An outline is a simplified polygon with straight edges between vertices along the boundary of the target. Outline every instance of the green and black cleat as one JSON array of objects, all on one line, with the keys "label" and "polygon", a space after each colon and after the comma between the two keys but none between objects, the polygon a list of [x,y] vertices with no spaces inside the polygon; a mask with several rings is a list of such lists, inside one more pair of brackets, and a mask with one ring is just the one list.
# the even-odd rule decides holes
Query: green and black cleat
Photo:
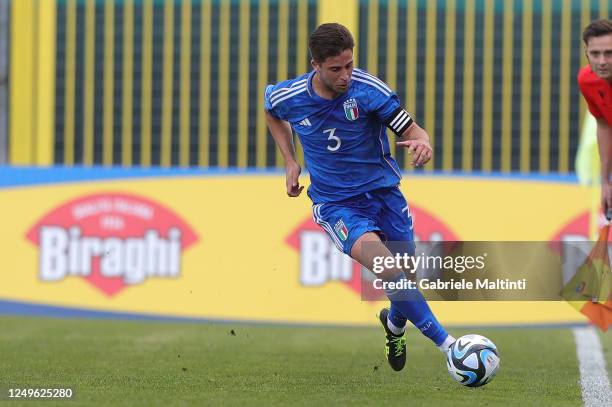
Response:
[{"label": "green and black cleat", "polygon": [[379,319],[385,331],[386,338],[385,353],[389,364],[393,370],[400,371],[404,368],[406,361],[406,356],[407,352],[406,347],[406,342],[404,334],[400,335],[399,336],[390,331],[387,325],[387,321],[389,309],[383,308],[379,315]]}]

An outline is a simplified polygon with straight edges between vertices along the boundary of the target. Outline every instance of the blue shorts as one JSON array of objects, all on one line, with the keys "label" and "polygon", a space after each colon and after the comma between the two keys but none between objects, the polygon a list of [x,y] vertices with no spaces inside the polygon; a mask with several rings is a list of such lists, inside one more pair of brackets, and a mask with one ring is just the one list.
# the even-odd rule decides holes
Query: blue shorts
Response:
[{"label": "blue shorts", "polygon": [[346,200],[330,203],[317,204],[313,205],[313,220],[325,230],[339,250],[349,255],[354,244],[358,238],[367,232],[377,232],[383,241],[392,241],[411,242],[409,251],[414,252],[414,242],[413,222],[408,204],[398,187],[390,187],[371,191]]}]

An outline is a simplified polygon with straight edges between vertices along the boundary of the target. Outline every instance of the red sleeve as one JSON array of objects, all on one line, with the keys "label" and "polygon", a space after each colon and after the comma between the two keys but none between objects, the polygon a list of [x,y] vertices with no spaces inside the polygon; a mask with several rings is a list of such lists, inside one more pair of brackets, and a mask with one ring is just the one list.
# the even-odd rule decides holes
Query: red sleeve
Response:
[{"label": "red sleeve", "polygon": [[602,112],[601,112],[596,104],[583,94],[589,110],[592,115],[596,118],[604,118],[604,116]]},{"label": "red sleeve", "polygon": [[583,78],[582,72],[578,76],[578,84],[581,92],[587,104],[589,110],[592,115],[596,118],[603,118],[604,116],[595,102],[590,98],[590,94],[589,89]]}]

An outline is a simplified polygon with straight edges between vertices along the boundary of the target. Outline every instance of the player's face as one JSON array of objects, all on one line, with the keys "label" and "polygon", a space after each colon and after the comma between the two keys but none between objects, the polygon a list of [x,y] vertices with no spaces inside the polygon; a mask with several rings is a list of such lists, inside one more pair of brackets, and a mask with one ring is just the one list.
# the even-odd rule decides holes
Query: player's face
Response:
[{"label": "player's face", "polygon": [[585,48],[587,58],[588,58],[591,68],[596,75],[605,80],[612,82],[612,34],[596,37],[591,37],[588,42]]},{"label": "player's face", "polygon": [[313,62],[313,66],[317,71],[322,84],[335,95],[341,94],[347,91],[350,84],[353,68],[353,53],[351,49],[345,50],[339,55],[326,58],[324,62],[320,64]]}]

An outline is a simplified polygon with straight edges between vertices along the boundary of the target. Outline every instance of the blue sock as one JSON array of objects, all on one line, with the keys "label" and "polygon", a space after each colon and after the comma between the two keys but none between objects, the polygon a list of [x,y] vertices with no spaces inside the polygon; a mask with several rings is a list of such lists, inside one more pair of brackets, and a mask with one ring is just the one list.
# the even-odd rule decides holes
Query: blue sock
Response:
[{"label": "blue sock", "polygon": [[388,318],[396,327],[401,328],[405,327],[407,320],[407,318],[403,316],[398,307],[397,303],[393,301],[391,303],[390,310],[388,316]]},{"label": "blue sock", "polygon": [[[406,320],[410,320],[422,333],[433,341],[438,346],[442,344],[448,335],[446,331],[436,319],[426,301],[418,289],[409,289],[390,290],[386,290],[386,294],[391,301],[391,307],[389,317],[392,323],[398,327],[404,327]],[[405,278],[403,275],[396,279],[397,282]]]}]

